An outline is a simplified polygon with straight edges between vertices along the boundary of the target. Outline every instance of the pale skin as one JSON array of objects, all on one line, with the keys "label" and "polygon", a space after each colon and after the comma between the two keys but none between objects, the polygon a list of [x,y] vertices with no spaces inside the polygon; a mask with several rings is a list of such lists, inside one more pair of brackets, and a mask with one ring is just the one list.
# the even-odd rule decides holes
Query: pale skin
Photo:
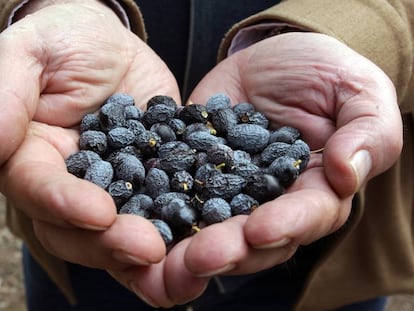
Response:
[{"label": "pale skin", "polygon": [[340,228],[349,216],[353,196],[365,182],[390,167],[398,157],[402,146],[402,124],[393,85],[383,72],[371,62],[333,38],[315,33],[292,33],[269,38],[231,56],[216,66],[200,83],[191,96],[191,101],[204,103],[209,96],[218,92],[227,92],[234,102],[249,101],[268,116],[274,126],[286,124],[299,128],[312,150],[324,148],[323,153],[313,154],[309,167],[285,195],[263,205],[250,216],[235,217],[223,223],[210,226],[176,245],[168,254],[156,229],[145,219],[128,215],[117,216],[113,202],[107,193],[98,187],[66,173],[64,158],[77,150],[78,133],[74,128],[86,112],[96,111],[103,100],[112,93],[123,92],[131,94],[142,108],[151,96],[161,94],[173,96],[178,102],[180,97],[178,87],[168,68],[146,44],[123,26],[116,15],[102,4],[91,0],[77,3],[53,5],[33,8],[33,13],[12,26],[0,35],[0,69],[9,74],[0,76],[1,111],[0,118],[2,147],[0,151],[0,189],[14,205],[32,219],[37,238],[49,252],[65,260],[109,271],[114,278],[152,305],[167,307],[186,302],[200,295],[212,277],[222,273],[238,275],[256,272],[286,261],[294,254],[298,246],[311,243]]}]

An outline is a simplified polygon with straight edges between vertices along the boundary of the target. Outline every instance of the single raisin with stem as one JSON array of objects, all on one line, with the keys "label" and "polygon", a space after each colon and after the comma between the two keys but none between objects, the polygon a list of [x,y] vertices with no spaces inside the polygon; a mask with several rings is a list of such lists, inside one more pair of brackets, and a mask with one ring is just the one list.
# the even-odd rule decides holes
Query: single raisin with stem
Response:
[{"label": "single raisin with stem", "polygon": [[133,186],[138,188],[144,182],[145,176],[145,169],[143,164],[140,159],[133,155],[125,152],[120,152],[111,159],[111,163],[113,166],[116,179],[124,180],[130,182]]},{"label": "single raisin with stem", "polygon": [[173,129],[168,125],[164,123],[156,123],[151,126],[150,131],[157,133],[161,139],[161,144],[172,141],[176,141],[177,138],[175,133]]},{"label": "single raisin with stem", "polygon": [[170,186],[172,191],[187,193],[191,192],[193,188],[194,180],[192,176],[189,172],[185,171],[178,171],[173,174],[171,179],[170,182]]},{"label": "single raisin with stem", "polygon": [[285,188],[289,187],[297,178],[299,176],[299,172],[301,160],[297,160],[289,156],[281,156],[272,162],[269,167],[269,172],[274,175]]},{"label": "single raisin with stem", "polygon": [[107,151],[108,145],[107,137],[105,133],[101,131],[92,130],[88,130],[82,133],[81,134],[79,140],[79,146],[81,150],[90,150],[95,152],[100,155],[104,154]]},{"label": "single raisin with stem", "polygon": [[218,134],[222,135],[226,135],[229,131],[229,130],[239,123],[236,115],[231,108],[226,108],[228,109],[223,109],[211,114],[210,120],[214,128],[217,132]]},{"label": "single raisin with stem", "polygon": [[185,106],[179,111],[178,118],[179,118],[184,121],[187,125],[193,123],[206,123],[208,120],[209,114],[206,109],[207,108],[203,105],[197,104],[189,104]]},{"label": "single raisin with stem", "polygon": [[111,183],[108,187],[108,193],[110,194],[114,201],[117,208],[121,207],[133,194],[133,187],[131,183],[123,180],[116,180]]},{"label": "single raisin with stem", "polygon": [[253,211],[259,207],[259,202],[251,196],[244,193],[240,193],[236,195],[235,195],[230,202],[232,216],[241,215],[250,215]]}]

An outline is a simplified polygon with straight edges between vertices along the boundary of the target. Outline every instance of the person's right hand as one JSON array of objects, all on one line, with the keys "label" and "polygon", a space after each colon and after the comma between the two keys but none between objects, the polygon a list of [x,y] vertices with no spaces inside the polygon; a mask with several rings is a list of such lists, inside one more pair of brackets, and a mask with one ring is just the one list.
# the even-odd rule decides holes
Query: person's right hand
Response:
[{"label": "person's right hand", "polygon": [[117,216],[113,200],[104,190],[93,184],[75,177],[67,172],[64,159],[78,149],[79,134],[74,128],[85,113],[97,111],[105,98],[114,93],[122,92],[132,95],[142,107],[150,97],[160,94],[173,96],[179,103],[179,92],[175,79],[165,64],[146,44],[124,26],[111,10],[96,0],[81,0],[64,4],[50,5],[21,19],[0,34],[0,125],[0,165],[0,190],[15,207],[32,219],[36,235],[46,250],[60,258],[87,266],[115,270],[138,264],[145,265],[161,261],[165,255],[165,245],[154,226],[140,217]]}]

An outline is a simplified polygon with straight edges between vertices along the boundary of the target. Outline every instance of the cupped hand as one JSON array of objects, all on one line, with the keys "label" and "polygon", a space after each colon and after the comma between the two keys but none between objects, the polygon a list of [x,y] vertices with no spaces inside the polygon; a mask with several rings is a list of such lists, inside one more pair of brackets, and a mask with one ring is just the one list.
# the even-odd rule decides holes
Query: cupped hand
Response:
[{"label": "cupped hand", "polygon": [[0,164],[4,163],[24,138],[29,122],[33,120],[52,125],[70,127],[78,124],[81,116],[88,112],[96,111],[105,98],[116,92],[128,92],[138,100],[137,104],[142,105],[154,94],[168,94],[179,100],[179,93],[175,80],[167,67],[147,45],[124,26],[115,14],[108,8],[96,0],[86,0],[65,4],[51,5],[26,16],[2,32],[0,36],[0,67],[3,73],[0,77],[0,91],[2,96],[0,121],[3,126],[0,139],[6,143],[0,152]]},{"label": "cupped hand", "polygon": [[[221,92],[229,94],[234,104],[247,101],[255,105],[257,110],[265,113],[274,127],[289,125],[299,129],[312,150],[324,150],[312,154],[308,167],[284,194],[271,202],[264,203],[249,216],[236,216],[222,223],[211,225],[176,245],[161,263],[147,267],[136,267],[129,269],[130,274],[114,273],[122,283],[137,289],[137,293],[151,304],[157,306],[168,306],[189,301],[201,294],[211,278],[217,275],[243,275],[263,270],[284,262],[293,256],[299,246],[309,244],[339,229],[349,216],[353,196],[367,181],[390,167],[398,157],[402,146],[402,124],[394,87],[386,75],[371,62],[335,39],[324,35],[312,33],[291,33],[266,39],[229,57],[217,65],[199,84],[190,97],[192,102],[203,103],[213,94]],[[148,279],[152,279],[154,285],[164,284],[155,291],[154,286],[146,287]]]},{"label": "cupped hand", "polygon": [[88,0],[48,6],[21,19],[0,34],[0,93],[2,100],[0,104],[2,130],[0,134],[2,145],[0,152],[0,191],[6,195],[11,204],[33,220],[33,225],[38,239],[48,251],[62,259],[92,267],[106,269],[122,269],[135,265],[146,265],[162,261],[166,252],[164,243],[154,226],[140,217],[117,216],[112,198],[101,188],[73,176],[66,171],[64,159],[77,150],[79,134],[74,128],[85,113],[97,111],[99,107],[110,94],[121,92],[131,94],[142,108],[149,98],[158,94],[170,95],[179,102],[179,92],[175,79],[167,67],[147,45],[124,26],[113,12],[98,1]]},{"label": "cupped hand", "polygon": [[205,228],[173,249],[173,256],[167,256],[165,266],[166,280],[173,280],[175,271],[184,271],[180,283],[166,282],[167,293],[179,303],[188,300],[201,293],[184,290],[190,288],[195,276],[200,276],[194,288],[201,289],[200,283],[218,274],[246,274],[263,270],[284,262],[292,256],[299,246],[311,243],[333,232],[342,226],[349,215],[353,196],[367,181],[390,167],[398,157],[402,146],[402,124],[394,87],[386,75],[371,62],[335,39],[324,35],[312,33],[289,33],[264,40],[227,58],[215,67],[201,82],[190,97],[192,102],[205,103],[208,97],[221,91],[230,95],[234,103],[247,101],[255,105],[258,110],[265,113],[273,126],[289,125],[299,129],[313,151],[323,148],[323,152],[313,153],[308,167],[286,193],[274,200],[263,204],[249,216],[239,216]]},{"label": "cupped hand", "polygon": [[106,193],[96,186],[68,175],[63,159],[77,149],[77,133],[69,128],[78,123],[84,113],[96,110],[104,98],[115,92],[126,92],[143,101],[156,94],[166,94],[178,99],[178,91],[174,80],[163,63],[143,43],[124,28],[109,10],[85,4],[84,16],[69,15],[74,6],[51,6],[15,24],[1,35],[0,64],[11,76],[1,78],[0,91],[6,99],[1,117],[7,131],[1,133],[0,139],[12,139],[0,156],[3,163],[13,154],[1,171],[1,189],[15,205],[32,218],[38,238],[49,251],[64,259],[90,266],[108,269],[115,278],[151,304],[165,307],[191,300],[202,293],[210,277],[221,273],[244,274],[262,270],[282,262],[291,257],[299,245],[310,243],[338,229],[345,221],[350,211],[352,196],[367,180],[388,168],[398,156],[401,146],[401,122],[393,86],[384,74],[370,62],[334,39],[318,34],[287,34],[265,40],[228,58],[211,71],[199,85],[191,97],[194,102],[204,102],[211,95],[218,92],[227,92],[235,102],[249,101],[266,114],[274,126],[287,124],[299,128],[312,149],[324,148],[323,154],[313,154],[309,167],[285,195],[263,205],[248,217],[241,216],[206,228],[194,236],[179,243],[163,258],[165,250],[154,228],[140,217],[116,216],[114,205]]}]

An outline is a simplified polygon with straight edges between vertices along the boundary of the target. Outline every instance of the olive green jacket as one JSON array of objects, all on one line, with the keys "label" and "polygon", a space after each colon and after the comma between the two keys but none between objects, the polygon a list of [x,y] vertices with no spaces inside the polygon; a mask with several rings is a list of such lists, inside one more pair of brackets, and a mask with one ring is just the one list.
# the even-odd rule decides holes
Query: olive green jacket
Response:
[{"label": "olive green jacket", "polygon": [[[414,181],[414,168],[412,164],[414,149],[413,139],[414,129],[412,114],[414,107],[414,0],[348,0],[344,1],[326,0],[288,0],[267,10],[240,22],[231,29],[224,39],[218,54],[219,60],[224,58],[232,38],[241,27],[265,20],[279,20],[312,31],[326,34],[335,37],[370,59],[385,71],[395,84],[404,121],[404,145],[401,157],[391,169],[371,180],[357,196],[351,217],[344,227],[326,247],[326,251],[311,272],[304,290],[296,306],[296,310],[329,310],[346,304],[379,296],[401,293],[414,293],[413,193]],[[64,262],[45,252],[35,237],[30,219],[11,206],[8,210],[8,223],[12,231],[25,241],[33,255],[72,302],[75,298],[67,278]],[[131,30],[144,39],[145,31],[141,15],[133,0],[120,0],[131,22]],[[12,9],[20,1],[14,0],[0,0],[0,20],[3,30]]]}]

